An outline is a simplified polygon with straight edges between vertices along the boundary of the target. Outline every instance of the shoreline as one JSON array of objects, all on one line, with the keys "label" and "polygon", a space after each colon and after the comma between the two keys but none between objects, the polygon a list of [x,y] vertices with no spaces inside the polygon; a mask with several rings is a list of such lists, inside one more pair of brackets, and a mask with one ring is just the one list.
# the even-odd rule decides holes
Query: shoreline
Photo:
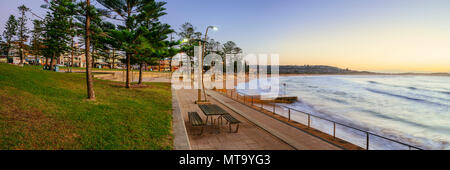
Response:
[{"label": "shoreline", "polygon": [[[318,135],[332,142],[337,139],[345,141],[338,142],[341,144],[345,143],[351,143],[350,148],[356,149],[358,148],[363,149],[367,146],[365,144],[366,139],[365,134],[368,133],[371,138],[376,138],[370,140],[370,148],[380,149],[385,150],[385,149],[402,150],[419,149],[419,150],[432,148],[429,146],[423,145],[422,140],[433,140],[419,137],[412,137],[406,133],[401,132],[385,134],[386,133],[378,129],[378,127],[362,126],[359,122],[353,122],[342,117],[338,118],[332,115],[328,115],[325,113],[316,114],[297,110],[295,107],[290,107],[291,103],[282,103],[270,101],[260,100],[259,95],[251,97],[241,93],[237,93],[235,90],[228,90],[225,92],[221,90],[215,90],[219,93],[233,99],[236,103],[247,104],[251,103],[251,107],[262,110],[262,112],[277,119],[286,123],[291,123],[297,126],[303,130],[307,130],[316,135]],[[335,132],[333,134],[333,122],[340,126],[339,131],[340,136],[335,139],[333,136]],[[311,120],[307,120],[310,118],[306,115],[311,115]],[[352,145],[357,146],[357,148],[352,148]],[[228,91],[232,92],[228,94]]]},{"label": "shoreline", "polygon": [[298,73],[300,74],[294,73],[296,74],[279,74],[279,76],[283,76],[287,77],[292,76],[435,76],[450,77],[450,74],[429,74],[407,73],[393,74],[389,73],[371,74],[304,74]]},{"label": "shoreline", "polygon": [[[387,137],[394,140],[410,144],[421,147],[424,149],[433,149],[431,148],[441,149],[446,148],[446,140],[438,140],[428,136],[429,137],[420,135],[418,136],[414,136],[413,133],[418,130],[415,128],[409,130],[407,126],[402,130],[398,130],[394,128],[397,124],[395,123],[380,130],[378,126],[367,126],[363,125],[364,121],[346,120],[345,121],[345,117],[336,119],[333,117],[337,115],[332,114],[330,115],[325,115],[325,117],[321,116],[326,119],[329,118],[334,121],[341,122],[347,125],[368,131],[373,132],[376,134],[381,134],[378,136]],[[305,76],[311,76],[311,74],[281,74],[280,77]],[[241,95],[246,95],[245,92],[241,91]],[[414,112],[406,112],[409,114],[414,115]],[[393,112],[384,112],[388,115]],[[317,99],[316,102],[313,102],[312,105],[317,104]],[[357,105],[350,104],[349,107]],[[437,77],[435,78],[429,77],[432,79],[438,79]],[[268,108],[269,112],[273,108]],[[285,115],[288,113],[281,113]],[[379,119],[380,122],[384,120]],[[444,133],[442,137],[446,136]],[[366,94],[364,93],[358,93],[359,94]],[[428,130],[432,132],[430,129],[425,129]],[[320,76],[318,75],[312,75],[315,76]],[[391,97],[396,97],[395,95]],[[326,114],[325,112],[321,114]],[[383,146],[382,144],[378,146]],[[395,78],[396,77],[390,77]],[[277,110],[278,113],[278,107]]]}]

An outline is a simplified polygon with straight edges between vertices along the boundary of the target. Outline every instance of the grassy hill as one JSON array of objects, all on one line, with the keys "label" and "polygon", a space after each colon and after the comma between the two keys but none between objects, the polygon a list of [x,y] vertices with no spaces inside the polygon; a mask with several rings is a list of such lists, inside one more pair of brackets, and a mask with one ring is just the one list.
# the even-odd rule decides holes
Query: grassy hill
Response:
[{"label": "grassy hill", "polygon": [[171,116],[171,96],[170,83],[149,83],[145,88],[124,89],[121,83],[99,80],[95,80],[94,87],[98,101],[92,102],[86,100],[86,87],[85,74],[79,73],[59,73],[42,70],[38,67],[26,66],[22,68],[12,65],[0,64],[0,149],[140,149],[172,149]]}]

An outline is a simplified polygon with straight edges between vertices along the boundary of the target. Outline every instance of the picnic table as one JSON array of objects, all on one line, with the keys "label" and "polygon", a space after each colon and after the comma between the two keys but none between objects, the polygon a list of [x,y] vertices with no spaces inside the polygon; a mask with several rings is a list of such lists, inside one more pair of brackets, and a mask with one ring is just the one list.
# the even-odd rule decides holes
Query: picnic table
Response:
[{"label": "picnic table", "polygon": [[213,119],[214,116],[218,116],[218,117],[222,116],[226,114],[228,114],[228,112],[224,110],[217,105],[213,104],[202,104],[198,105],[204,114],[205,114],[206,118],[206,126],[208,123],[208,119],[211,118],[211,121],[212,125],[216,124],[212,122],[216,122]]}]

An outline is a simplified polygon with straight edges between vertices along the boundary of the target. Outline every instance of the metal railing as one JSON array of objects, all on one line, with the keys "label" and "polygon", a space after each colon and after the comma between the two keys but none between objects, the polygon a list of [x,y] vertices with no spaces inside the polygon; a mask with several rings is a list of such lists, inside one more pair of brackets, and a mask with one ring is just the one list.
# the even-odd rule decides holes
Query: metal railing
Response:
[{"label": "metal railing", "polygon": [[[308,128],[312,128],[312,119],[316,119],[329,122],[333,124],[332,133],[333,139],[340,138],[336,134],[336,127],[339,126],[354,130],[364,134],[365,139],[364,146],[359,146],[368,150],[371,148],[370,145],[371,137],[377,137],[406,147],[410,150],[422,150],[421,148],[417,147],[392,139],[375,134],[364,130],[347,125],[325,118],[324,118],[300,111],[286,106],[278,105],[275,103],[264,102],[260,100],[259,104],[255,103],[255,96],[250,96],[242,95],[238,93],[234,90],[225,90],[227,91],[222,91],[224,96],[230,97],[232,99],[246,105],[258,108],[272,113],[278,115],[282,116],[288,119],[288,123],[289,122],[293,121],[304,125],[308,127]],[[303,123],[291,119],[291,112],[294,111],[307,117],[307,123]],[[277,107],[287,109],[287,115],[285,116],[281,113],[277,113],[276,110]],[[315,129],[328,134],[328,133],[316,128]],[[268,106],[272,108],[265,108],[265,106]]]}]

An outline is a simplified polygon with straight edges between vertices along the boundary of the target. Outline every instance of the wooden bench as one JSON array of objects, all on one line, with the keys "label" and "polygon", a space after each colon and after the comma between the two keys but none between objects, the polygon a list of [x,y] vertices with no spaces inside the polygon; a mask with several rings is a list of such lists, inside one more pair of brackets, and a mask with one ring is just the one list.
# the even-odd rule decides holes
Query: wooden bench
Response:
[{"label": "wooden bench", "polygon": [[201,126],[201,131],[199,135],[201,135],[203,133],[203,129],[205,124],[204,124],[202,119],[197,112],[188,112],[189,124],[190,122],[192,126],[196,127]]},{"label": "wooden bench", "polygon": [[231,127],[232,124],[236,124],[236,129],[234,133],[238,133],[239,125],[241,122],[235,118],[233,117],[229,114],[225,114],[222,116],[220,117],[223,118],[226,120],[227,120],[227,121],[229,125],[229,129],[230,133],[232,132]]}]

